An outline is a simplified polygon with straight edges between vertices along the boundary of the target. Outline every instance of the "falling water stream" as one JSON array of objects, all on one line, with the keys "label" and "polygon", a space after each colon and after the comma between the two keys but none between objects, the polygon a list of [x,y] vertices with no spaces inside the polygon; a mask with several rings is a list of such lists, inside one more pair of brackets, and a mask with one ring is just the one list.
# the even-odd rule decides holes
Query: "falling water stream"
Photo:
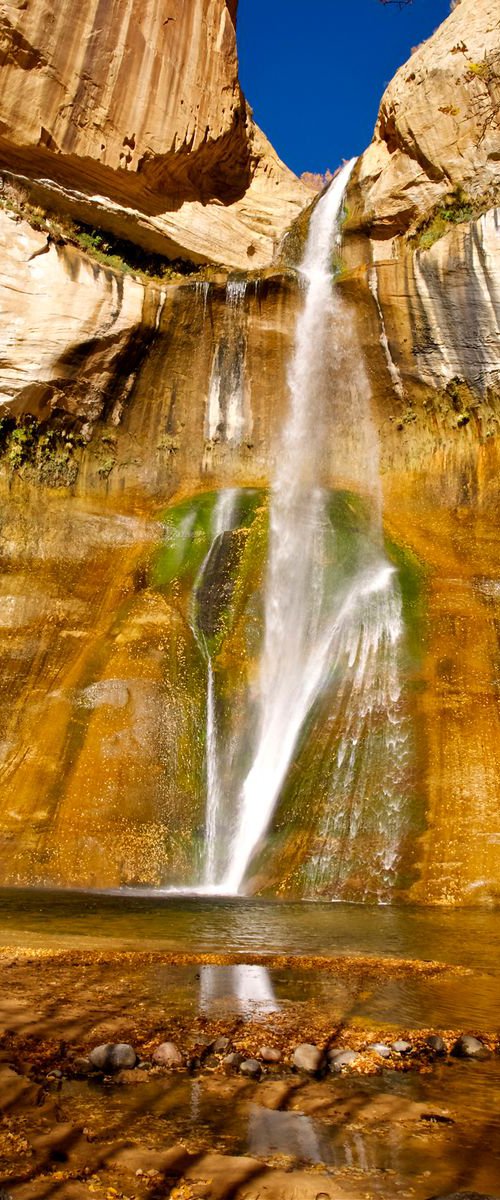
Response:
[{"label": "falling water stream", "polygon": [[[373,442],[371,491],[376,546],[345,589],[332,588],[328,564],[332,528],[328,510],[330,491],[321,481],[331,474],[332,464],[324,464],[324,429],[329,407],[328,378],[325,372],[325,349],[343,318],[333,281],[333,259],[340,242],[340,226],[344,193],[355,160],[344,167],[314,209],[301,270],[305,286],[304,303],[296,325],[295,348],[289,371],[289,411],[279,443],[270,502],[270,534],[264,604],[264,638],[258,685],[258,725],[252,764],[241,789],[225,872],[218,886],[227,893],[238,893],[253,855],[269,825],[302,730],[317,696],[337,668],[339,696],[343,696],[345,732],[339,756],[339,770],[343,772],[348,816],[354,833],[359,804],[352,804],[352,790],[363,800],[366,786],[358,743],[383,709],[398,754],[405,736],[397,709],[400,690],[396,662],[396,646],[401,630],[401,608],[395,572],[385,557],[381,532],[378,450],[367,401],[358,402],[367,410],[353,412],[352,419],[364,426],[365,440]],[[389,875],[394,863],[399,833],[396,810],[390,814],[385,869]],[[388,803],[398,809],[398,779],[389,785]]]},{"label": "falling water stream", "polygon": [[[305,896],[341,895],[354,868],[358,898],[389,899],[397,874],[409,749],[407,722],[400,697],[399,644],[403,629],[401,598],[397,574],[384,551],[378,441],[371,413],[370,394],[340,289],[334,286],[335,258],[338,254],[344,192],[355,160],[343,168],[315,207],[300,271],[304,294],[288,376],[289,409],[276,449],[276,463],[270,495],[268,556],[263,599],[263,635],[257,679],[249,696],[240,749],[224,745],[219,722],[214,670],[207,641],[197,624],[196,608],[206,574],[222,536],[238,526],[239,490],[221,489],[213,507],[208,549],[194,585],[193,628],[207,663],[205,849],[202,876],[194,890],[207,894],[238,895],[254,854],[263,842],[295,757],[321,697],[327,697],[326,733],[330,739],[324,772],[322,801],[314,794],[314,839],[303,879]],[[244,409],[244,362],[230,329],[232,319],[240,331],[245,284],[237,280],[227,287],[227,345],[232,351],[215,357],[206,416],[213,434],[223,415],[226,435],[238,440]],[[355,534],[356,552],[348,570],[342,560],[342,528],[332,507],[332,480],[346,478],[345,464],[355,488],[367,513],[364,528]]]},{"label": "falling water stream", "polygon": [[329,633],[325,620],[325,590],[323,584],[322,552],[326,523],[326,496],[317,482],[319,460],[322,449],[315,436],[317,430],[321,438],[320,412],[324,404],[322,361],[323,349],[331,322],[332,258],[337,239],[344,192],[354,161],[339,174],[316,207],[312,217],[301,271],[306,284],[305,301],[297,322],[294,353],[289,374],[290,405],[279,448],[270,507],[270,539],[265,601],[265,625],[259,696],[260,715],[258,741],[253,764],[243,786],[239,814],[224,884],[229,892],[238,892],[254,849],[267,828],[302,725],[312,701],[319,688],[327,660]]},{"label": "falling water stream", "polygon": [[[219,837],[219,819],[221,804],[221,788],[219,762],[219,744],[213,667],[209,652],[207,652],[207,718],[206,741],[206,776],[207,792],[205,834],[206,855],[205,860],[205,886],[209,889],[216,885],[217,852]],[[225,532],[229,531],[233,528],[237,518],[238,489],[224,489],[219,492],[214,509],[212,524],[212,540],[208,558],[218,538]],[[206,565],[206,559],[201,571],[202,575]]]},{"label": "falling water stream", "polygon": [[245,374],[244,370],[246,341],[244,322],[244,304],[247,284],[245,280],[229,278],[226,287],[226,295],[224,331],[215,349],[208,392],[205,428],[205,435],[209,441],[222,439],[229,444],[238,446],[251,431],[251,418],[245,388]]}]

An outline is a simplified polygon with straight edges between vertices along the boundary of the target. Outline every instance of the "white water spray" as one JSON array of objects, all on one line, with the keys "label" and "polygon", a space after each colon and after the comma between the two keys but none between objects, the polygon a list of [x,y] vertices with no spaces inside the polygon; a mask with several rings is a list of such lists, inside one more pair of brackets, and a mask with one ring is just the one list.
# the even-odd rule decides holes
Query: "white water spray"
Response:
[{"label": "white water spray", "polygon": [[[317,697],[328,682],[334,678],[338,691],[337,702],[351,774],[344,768],[345,783],[357,788],[367,768],[362,741],[378,713],[394,721],[398,751],[405,739],[399,725],[396,643],[401,633],[401,605],[396,575],[383,553],[377,439],[363,387],[355,395],[356,408],[343,414],[370,477],[366,482],[371,495],[374,542],[350,583],[332,580],[332,526],[329,513],[331,462],[325,460],[332,419],[328,351],[331,345],[338,358],[337,373],[342,366],[344,310],[332,287],[333,257],[339,243],[343,195],[355,161],[346,165],[320,200],[312,216],[301,272],[306,284],[304,304],[297,322],[294,353],[289,372],[290,409],[279,447],[270,507],[269,555],[265,591],[265,629],[258,687],[258,726],[254,759],[243,785],[225,874],[219,890],[237,894],[253,855],[269,825],[303,729]],[[389,872],[394,865],[399,828],[394,818],[386,867]],[[354,837],[367,788],[360,790],[361,804],[347,806]],[[398,807],[397,787],[393,787],[387,800]],[[361,768],[354,766],[357,751],[361,749]],[[329,832],[328,814],[319,835]]]},{"label": "white water spray", "polygon": [[[219,758],[219,745],[214,674],[210,657],[207,652],[208,665],[207,670],[206,766],[207,795],[205,829],[205,843],[206,847],[204,887],[209,890],[216,887],[216,878],[219,816],[222,798],[221,793]],[[223,489],[218,494],[213,513],[211,546],[200,573],[200,578],[217,539],[225,532],[233,529],[237,518],[238,489]]]},{"label": "white water spray", "polygon": [[[357,892],[359,899],[378,897],[381,902],[390,897],[398,863],[401,829],[401,807],[409,758],[409,725],[401,705],[401,685],[398,660],[398,646],[403,632],[402,603],[395,569],[380,561],[368,571],[365,578],[358,578],[337,621],[331,645],[330,673],[337,683],[327,722],[338,737],[328,801],[318,823],[315,838],[316,852],[309,865],[307,895],[312,898],[326,892],[340,900],[352,874],[358,877]],[[357,848],[357,838],[364,835],[370,845],[370,856]]]},{"label": "white water spray", "polygon": [[354,165],[354,159],[344,167],[317,205],[311,220],[301,271],[306,283],[305,302],[296,327],[295,350],[289,373],[290,408],[279,449],[270,510],[270,539],[265,601],[265,634],[260,676],[258,745],[252,767],[244,783],[228,869],[224,882],[228,892],[238,892],[254,850],[267,828],[301,728],[325,674],[330,636],[325,627],[324,550],[327,519],[325,491],[316,483],[321,466],[324,393],[323,354],[332,318],[332,258],[339,240],[344,191]]}]

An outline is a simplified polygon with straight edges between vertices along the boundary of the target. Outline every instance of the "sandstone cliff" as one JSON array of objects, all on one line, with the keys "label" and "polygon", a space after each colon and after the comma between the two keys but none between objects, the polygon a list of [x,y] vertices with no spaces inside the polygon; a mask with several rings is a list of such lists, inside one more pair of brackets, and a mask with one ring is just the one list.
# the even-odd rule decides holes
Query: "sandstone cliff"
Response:
[{"label": "sandstone cliff", "polygon": [[361,229],[375,239],[385,241],[403,232],[457,186],[488,207],[498,198],[500,185],[500,16],[497,0],[463,0],[430,39],[417,48],[408,61],[397,73],[384,94],[372,143],[360,159],[350,196],[350,229]]},{"label": "sandstone cliff", "polygon": [[236,0],[162,0],[158,3],[127,0],[111,5],[105,0],[61,4],[3,0],[0,6],[0,163],[37,184],[37,195],[47,205],[79,216],[157,252],[201,262],[213,259],[237,267],[266,265],[271,259],[274,243],[307,200],[308,191],[281,162],[253,122],[239,85],[235,34]]},{"label": "sandstone cliff", "polygon": [[415,848],[416,874],[408,894],[418,902],[467,903],[498,895],[500,869],[497,795],[500,786],[497,651],[500,388],[500,15],[496,0],[462,0],[449,17],[397,73],[382,99],[373,141],[357,165],[348,199],[345,289],[352,297],[359,339],[369,371],[380,431],[386,529],[413,554],[421,572],[422,624],[414,718],[418,744],[417,789],[425,797],[422,832]]},{"label": "sandstone cliff", "polygon": [[[2,881],[92,885],[185,882],[199,861],[203,831],[206,664],[192,630],[192,588],[208,545],[217,487],[240,488],[248,520],[218,547],[207,604],[214,621],[206,636],[219,637],[213,659],[220,722],[237,717],[243,681],[255,678],[267,517],[266,496],[276,436],[287,402],[287,369],[300,293],[293,271],[270,270],[161,282],[117,272],[7,210],[0,213],[2,322],[0,362],[1,614],[0,694],[2,701],[0,860]],[[500,692],[498,683],[500,458],[500,210],[498,206],[500,18],[491,0],[464,0],[441,28],[402,68],[383,100],[373,144],[359,162],[349,194],[342,278],[344,341],[331,391],[331,485],[354,523],[363,501],[363,480],[378,454],[386,550],[401,577],[406,631],[402,679],[412,734],[408,765],[407,822],[396,891],[399,898],[443,904],[499,899]],[[266,261],[290,198],[286,176],[248,121],[235,76],[233,11],[217,1],[168,7],[184,31],[177,52],[188,54],[187,11],[206,14],[205,36],[221,31],[222,58],[211,58],[213,97],[199,96],[174,146],[175,102],[167,135],[151,113],[146,128],[129,122],[137,146],[126,148],[108,87],[103,110],[93,100],[104,92],[96,66],[85,70],[80,108],[57,108],[51,52],[25,77],[32,101],[18,122],[11,96],[2,134],[4,158],[11,170],[40,179],[33,198],[134,237],[149,248],[233,263]],[[252,887],[301,895],[301,870],[316,852],[318,797],[331,802],[321,771],[337,754],[332,733],[319,721],[291,773],[287,808],[279,810]],[[363,897],[374,840],[369,820],[350,841],[329,846],[330,859],[346,862],[345,897]],[[366,370],[375,440],[363,449],[355,422],[341,422]],[[173,33],[153,31],[156,9],[143,7],[136,21],[151,22],[138,68],[131,47],[138,29],[123,24],[120,37],[139,85],[155,41]],[[6,42],[11,82],[22,71],[19,32],[30,10],[9,3]],[[49,46],[50,9],[46,21],[23,26],[27,44]],[[80,59],[58,66],[61,96],[80,78]],[[89,22],[75,10],[78,55],[104,7]],[[41,102],[51,111],[53,146],[39,140]],[[214,135],[204,139],[194,114],[202,103]],[[179,79],[177,112],[188,104]],[[220,639],[216,620],[225,604]]]}]

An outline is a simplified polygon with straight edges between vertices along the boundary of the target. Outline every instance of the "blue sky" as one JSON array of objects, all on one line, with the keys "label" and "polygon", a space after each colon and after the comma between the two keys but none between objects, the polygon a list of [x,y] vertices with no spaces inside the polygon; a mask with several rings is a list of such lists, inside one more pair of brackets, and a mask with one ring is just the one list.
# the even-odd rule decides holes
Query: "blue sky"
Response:
[{"label": "blue sky", "polygon": [[342,159],[361,153],[371,139],[380,99],[395,70],[408,58],[412,47],[429,36],[449,13],[449,0],[416,0],[402,11],[395,5],[384,6],[377,0],[238,0],[238,40],[241,84],[258,122],[286,163],[299,174],[305,170],[320,172],[335,168]]}]

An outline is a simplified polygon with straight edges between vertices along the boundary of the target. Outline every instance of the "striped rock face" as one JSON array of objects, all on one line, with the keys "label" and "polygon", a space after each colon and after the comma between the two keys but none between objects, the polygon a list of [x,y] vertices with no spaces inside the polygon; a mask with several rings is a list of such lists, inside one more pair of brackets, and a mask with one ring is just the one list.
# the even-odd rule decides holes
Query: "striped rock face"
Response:
[{"label": "striped rock face", "polygon": [[8,0],[0,5],[0,147],[3,166],[37,184],[39,197],[58,211],[71,211],[91,223],[171,257],[182,255],[198,263],[213,260],[240,267],[265,265],[271,261],[274,242],[312,195],[280,161],[252,120],[239,84],[235,34],[236,0],[164,0],[157,4],[128,0],[112,5],[109,0],[93,0],[88,4],[26,4],[21,0]]},{"label": "striped rock face", "polygon": [[349,227],[367,231],[379,245],[381,257],[387,257],[388,240],[406,231],[428,210],[457,186],[473,197],[498,198],[499,183],[498,150],[500,94],[500,35],[496,0],[462,0],[429,40],[420,45],[396,74],[383,96],[372,143],[361,157],[349,196]]}]

